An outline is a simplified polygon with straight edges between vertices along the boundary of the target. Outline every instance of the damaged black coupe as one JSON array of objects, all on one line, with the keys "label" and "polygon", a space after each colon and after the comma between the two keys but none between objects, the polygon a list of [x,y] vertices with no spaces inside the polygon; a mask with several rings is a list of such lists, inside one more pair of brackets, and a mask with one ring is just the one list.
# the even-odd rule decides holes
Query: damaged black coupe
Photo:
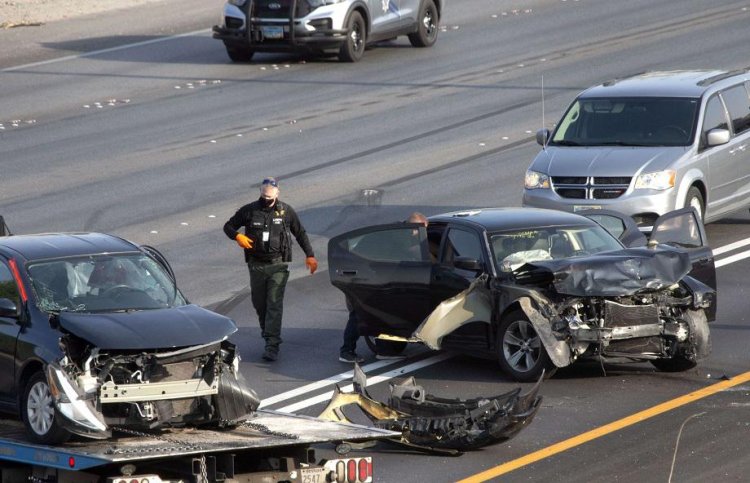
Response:
[{"label": "damaged black coupe", "polygon": [[249,415],[260,404],[256,395],[245,384],[239,372],[239,355],[227,338],[237,330],[233,320],[188,303],[175,284],[173,272],[163,256],[152,247],[140,246],[110,235],[85,233],[10,236],[0,237],[0,399],[3,410],[19,413],[32,439],[45,444],[61,443],[72,434],[101,439],[109,437],[113,431],[147,431],[169,426],[198,425],[231,425]]},{"label": "damaged black coupe", "polygon": [[332,283],[346,294],[360,320],[360,330],[374,350],[401,351],[411,342],[495,360],[511,378],[529,382],[586,356],[651,362],[658,370],[683,371],[692,368],[711,350],[708,322],[715,318],[716,306],[714,259],[701,220],[692,207],[675,211],[658,218],[648,241],[628,216],[605,210],[594,210],[583,215],[549,210],[522,208],[500,208],[451,213],[430,217],[428,227],[404,223],[367,227],[337,236],[329,241],[329,271]]}]

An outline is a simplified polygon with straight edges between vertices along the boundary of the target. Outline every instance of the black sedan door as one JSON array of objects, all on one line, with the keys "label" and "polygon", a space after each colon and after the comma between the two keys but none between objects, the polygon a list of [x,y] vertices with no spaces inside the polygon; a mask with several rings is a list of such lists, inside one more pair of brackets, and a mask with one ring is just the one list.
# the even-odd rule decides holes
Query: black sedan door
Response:
[{"label": "black sedan door", "polygon": [[360,330],[363,335],[376,335],[383,333],[407,337],[431,311],[430,282],[433,265],[430,258],[425,227],[420,224],[399,223],[362,228],[334,237],[329,241],[328,250],[329,273],[332,284],[343,292],[349,299],[360,321]]},{"label": "black sedan door", "polygon": [[[0,398],[5,402],[10,402],[16,397],[15,388],[15,367],[16,345],[18,335],[20,331],[19,321],[17,317],[8,317],[0,316]],[[0,257],[0,298],[11,300],[19,307],[21,302],[17,285],[8,264]]]}]

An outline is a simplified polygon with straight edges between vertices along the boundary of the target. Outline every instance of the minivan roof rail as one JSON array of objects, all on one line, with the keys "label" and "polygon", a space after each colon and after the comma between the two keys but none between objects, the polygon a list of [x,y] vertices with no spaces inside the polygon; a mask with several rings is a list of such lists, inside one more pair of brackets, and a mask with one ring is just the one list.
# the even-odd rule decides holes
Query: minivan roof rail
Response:
[{"label": "minivan roof rail", "polygon": [[750,67],[743,68],[725,72],[712,76],[702,80],[697,83],[698,86],[708,86],[712,84],[731,77],[745,73],[747,73],[750,69]]}]

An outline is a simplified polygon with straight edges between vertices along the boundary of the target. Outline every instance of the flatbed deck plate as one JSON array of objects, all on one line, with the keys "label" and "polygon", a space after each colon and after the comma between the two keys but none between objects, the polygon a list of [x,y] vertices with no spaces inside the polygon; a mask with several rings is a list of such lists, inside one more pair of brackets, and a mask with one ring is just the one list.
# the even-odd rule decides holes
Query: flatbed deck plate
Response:
[{"label": "flatbed deck plate", "polygon": [[0,459],[38,464],[44,466],[68,469],[84,469],[119,462],[173,457],[204,453],[231,452],[255,448],[266,449],[279,447],[343,441],[360,441],[390,438],[401,434],[385,430],[358,425],[326,421],[311,417],[264,410],[258,410],[249,422],[269,430],[263,431],[246,425],[230,429],[202,428],[190,428],[172,429],[155,433],[151,436],[129,436],[116,433],[114,438],[100,441],[78,438],[63,445],[53,447],[36,444],[27,437],[21,422],[14,420],[0,419]]}]

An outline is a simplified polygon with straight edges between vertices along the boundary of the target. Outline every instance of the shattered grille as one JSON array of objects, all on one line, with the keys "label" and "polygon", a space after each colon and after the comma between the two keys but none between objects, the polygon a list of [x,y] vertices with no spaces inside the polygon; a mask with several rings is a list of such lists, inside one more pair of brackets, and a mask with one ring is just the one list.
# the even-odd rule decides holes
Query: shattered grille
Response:
[{"label": "shattered grille", "polygon": [[623,327],[659,323],[658,310],[657,305],[625,305],[610,301],[605,301],[605,327]]},{"label": "shattered grille", "polygon": [[614,199],[623,195],[627,190],[631,181],[631,177],[620,177],[622,176],[607,177],[553,176],[552,179],[553,190],[560,196],[564,198],[575,199]]}]

